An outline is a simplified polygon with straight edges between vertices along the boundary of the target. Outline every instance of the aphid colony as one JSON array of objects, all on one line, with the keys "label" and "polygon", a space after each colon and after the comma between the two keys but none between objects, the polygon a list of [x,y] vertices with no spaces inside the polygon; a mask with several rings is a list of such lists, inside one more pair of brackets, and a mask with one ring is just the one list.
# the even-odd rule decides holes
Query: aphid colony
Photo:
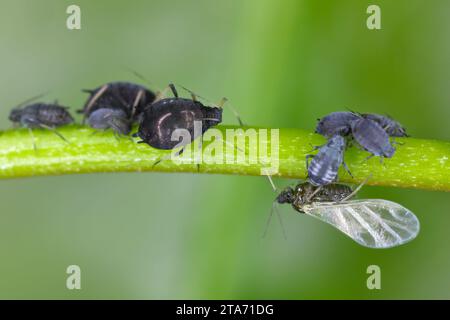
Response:
[{"label": "aphid colony", "polygon": [[[348,143],[354,141],[363,149],[370,153],[369,157],[378,156],[382,159],[385,158],[390,158],[395,154],[395,149],[392,145],[395,141],[390,142],[390,137],[404,137],[408,136],[404,128],[397,122],[389,117],[375,114],[358,114],[354,112],[334,112],[318,120],[315,132],[328,138],[328,142],[322,146],[316,147],[319,151],[315,156],[307,155],[307,167],[309,180],[313,185],[318,186],[329,184],[337,179],[338,170],[341,163],[351,176],[351,173],[344,161],[344,153]],[[308,162],[312,158],[311,164]]]},{"label": "aphid colony", "polygon": [[[138,132],[132,135],[143,139],[138,143],[145,143],[156,149],[172,150],[179,143],[171,139],[173,131],[180,128],[187,130],[192,136],[194,140],[199,134],[194,131],[194,121],[202,122],[202,134],[211,127],[219,124],[222,120],[222,107],[226,100],[224,99],[216,106],[206,106],[197,100],[195,95],[191,92],[191,99],[180,98],[174,85],[170,83],[169,87],[172,91],[174,98],[165,98],[162,93],[156,94],[143,86],[126,82],[111,82],[91,90],[82,90],[90,94],[83,108],[77,112],[83,113],[83,122],[93,128],[101,130],[112,130],[117,135],[129,135],[133,124],[138,124]],[[55,129],[74,122],[66,107],[56,104],[48,104],[40,102],[14,108],[11,112],[9,118],[14,124],[28,128],[32,137],[32,129],[39,128],[51,130],[65,140],[63,136]]]},{"label": "aphid colony", "polygon": [[[297,211],[317,218],[335,227],[363,246],[374,248],[388,248],[403,244],[415,238],[420,230],[419,222],[412,212],[397,203],[379,199],[351,200],[364,183],[354,190],[348,186],[337,183],[338,168],[342,165],[351,176],[351,173],[344,160],[344,154],[349,145],[355,143],[370,153],[369,157],[392,158],[395,152],[391,138],[408,136],[404,128],[397,122],[389,117],[375,114],[361,114],[350,112],[333,112],[318,121],[316,132],[329,139],[324,145],[316,147],[317,153],[306,157],[306,164],[308,181],[285,189],[275,199],[273,209],[279,204],[289,203]],[[180,98],[174,84],[169,85],[174,98],[167,98],[161,93],[156,94],[143,86],[126,82],[111,82],[91,90],[84,90],[89,96],[84,106],[79,112],[83,114],[83,122],[93,128],[101,130],[112,130],[117,135],[129,135],[134,124],[138,124],[138,131],[132,135],[141,139],[138,143],[145,143],[156,149],[170,150],[179,144],[171,139],[173,131],[180,128],[187,130],[194,140],[222,121],[222,109],[225,99],[215,106],[205,106],[198,100],[196,95],[191,92],[191,99]],[[65,140],[55,128],[75,122],[67,108],[56,103],[50,104],[40,102],[14,108],[8,118],[16,125],[28,128],[33,139],[33,147],[37,148],[31,131],[36,128],[50,130]],[[194,122],[199,122],[203,125],[201,132],[194,132]],[[240,117],[235,114],[241,125]]]},{"label": "aphid colony", "polygon": [[354,240],[361,245],[372,248],[388,248],[397,246],[408,242],[416,237],[420,228],[419,221],[413,213],[404,207],[394,202],[379,199],[351,200],[362,186],[364,182],[354,191],[348,186],[336,183],[339,168],[342,164],[347,172],[351,175],[350,171],[344,161],[344,153],[349,143],[354,141],[371,154],[368,158],[375,156],[390,158],[396,153],[389,137],[407,137],[406,131],[399,123],[388,117],[375,114],[359,114],[352,112],[334,112],[319,120],[315,131],[329,139],[323,146],[314,147],[319,151],[314,155],[306,155],[306,165],[308,173],[308,181],[298,184],[295,188],[287,187],[275,199],[272,212],[278,204],[289,203],[296,211],[312,216],[333,226]]}]

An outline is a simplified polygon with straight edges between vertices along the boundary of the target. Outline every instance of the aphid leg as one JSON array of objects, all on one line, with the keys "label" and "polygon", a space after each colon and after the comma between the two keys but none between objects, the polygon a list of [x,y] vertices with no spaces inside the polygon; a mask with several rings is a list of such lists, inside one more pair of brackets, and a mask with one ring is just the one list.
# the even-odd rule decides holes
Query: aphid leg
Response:
[{"label": "aphid leg", "polygon": [[318,187],[307,197],[306,202],[310,202],[313,197],[323,188],[323,185],[322,185]]},{"label": "aphid leg", "polygon": [[239,114],[234,107],[232,107],[230,103],[226,103],[228,102],[228,99],[225,97],[223,97],[219,102],[217,105],[217,107],[221,108],[222,110],[224,106],[225,106],[232,112],[241,127],[245,125],[241,118]]},{"label": "aphid leg", "polygon": [[305,158],[306,164],[306,168],[307,172],[309,168],[310,159],[315,157],[313,156],[315,155],[307,154]]},{"label": "aphid leg", "polygon": [[319,149],[323,146],[325,145],[323,145],[315,146],[310,143],[309,144],[311,148],[312,149],[307,152],[313,152]]},{"label": "aphid leg", "polygon": [[[102,86],[90,100],[84,111],[84,113],[85,115],[89,113],[90,110],[95,103],[107,89],[108,87],[108,85],[106,84]],[[84,124],[84,120],[83,118],[83,122]]]},{"label": "aphid leg", "polygon": [[[203,146],[204,141],[203,140],[203,134],[202,136],[201,134],[200,139],[199,149],[201,149]],[[197,173],[201,172],[200,171],[200,163],[197,163],[196,165],[197,169]],[[199,151],[202,152],[202,150]],[[184,152],[184,149],[183,150]]]},{"label": "aphid leg", "polygon": [[[154,162],[152,165],[152,169],[154,169],[154,167],[163,161],[171,159],[173,157],[177,157],[181,155],[184,151],[184,146],[183,148],[173,154],[171,153],[167,155],[162,157]],[[145,143],[144,141],[140,141],[137,143]]]},{"label": "aphid leg", "polygon": [[40,124],[39,126],[44,129],[50,130],[51,131],[56,135],[62,139],[64,141],[69,144],[71,143],[60,133],[54,128],[43,124]]},{"label": "aphid leg", "polygon": [[132,110],[131,117],[132,119],[136,113],[136,109],[140,102],[144,94],[144,90],[142,89],[140,89],[137,94],[132,106]]},{"label": "aphid leg", "polygon": [[344,168],[352,178],[354,178],[345,161],[343,161],[343,164],[342,162]]},{"label": "aphid leg", "polygon": [[372,154],[368,156],[363,160],[363,162],[366,161],[370,160],[373,156],[374,158],[374,154]]},{"label": "aphid leg", "polygon": [[370,174],[362,183],[347,196],[340,201],[339,202],[347,201],[348,200],[355,196],[359,191],[367,182],[372,176],[372,174]]},{"label": "aphid leg", "polygon": [[120,141],[121,135],[115,130],[111,130],[113,131],[113,135],[116,140],[116,141]]},{"label": "aphid leg", "polygon": [[165,96],[166,98],[167,93],[170,88],[170,86],[165,87],[162,91],[158,91],[156,94],[156,96],[153,102],[154,103],[164,98]]},{"label": "aphid leg", "polygon": [[396,138],[392,138],[391,144],[392,143],[394,145],[403,145],[406,143],[402,142],[399,142],[394,139]]},{"label": "aphid leg", "polygon": [[32,141],[33,147],[33,148],[35,151],[36,153],[37,151],[37,147],[34,135],[31,128],[28,128],[29,133]]},{"label": "aphid leg", "polygon": [[[233,114],[237,120],[240,126],[245,126],[245,125],[236,109],[231,106],[226,97],[223,97],[217,104],[210,101],[210,100],[195,93],[189,89],[181,85],[177,85],[182,88],[186,91],[190,93],[192,97],[194,96],[200,98],[217,107],[223,109],[224,106],[228,108]],[[194,102],[195,101],[197,100],[193,98]]]},{"label": "aphid leg", "polygon": [[172,82],[171,84],[170,82],[169,87],[171,90],[175,98],[176,98],[180,97],[178,95],[178,93],[174,84]]}]

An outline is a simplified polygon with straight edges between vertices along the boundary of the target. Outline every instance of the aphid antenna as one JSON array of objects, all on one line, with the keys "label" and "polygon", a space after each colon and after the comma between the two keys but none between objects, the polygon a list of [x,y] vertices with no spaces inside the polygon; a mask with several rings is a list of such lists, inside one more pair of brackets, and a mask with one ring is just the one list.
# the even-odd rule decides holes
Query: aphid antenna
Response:
[{"label": "aphid antenna", "polygon": [[190,93],[193,98],[194,101],[196,101],[194,97],[198,97],[202,99],[210,104],[222,109],[224,108],[224,106],[228,108],[233,114],[239,123],[240,126],[245,126],[245,125],[236,109],[228,102],[229,100],[225,97],[224,97],[217,103],[212,102],[211,100],[199,95],[187,88],[179,84],[176,85],[180,87]]},{"label": "aphid antenna", "polygon": [[284,226],[283,222],[282,224],[282,219],[280,214],[278,210],[278,205],[276,201],[274,201],[272,205],[272,208],[269,214],[264,231],[262,237],[263,238],[265,238],[266,235],[273,215],[274,210],[275,211],[278,217],[279,222],[282,229],[283,236],[286,241],[287,239],[287,237],[286,232]]},{"label": "aphid antenna", "polygon": [[18,109],[25,105],[38,99],[48,94],[50,92],[48,91],[43,93],[42,93],[38,95],[32,97],[20,103],[14,107],[14,109]]},{"label": "aphid antenna", "polygon": [[129,67],[123,67],[126,69],[135,76],[139,79],[144,82],[151,87],[156,87],[158,90],[159,92],[160,87],[156,86],[153,82],[154,81],[151,81],[143,75],[135,70]]},{"label": "aphid antenna", "polygon": [[363,115],[359,112],[353,110],[347,107],[345,109],[355,115],[361,116]]},{"label": "aphid antenna", "polygon": [[360,190],[368,181],[372,176],[372,174],[370,174],[362,183],[358,185],[358,187],[353,190],[349,195],[340,201],[341,202],[346,201],[350,199],[356,195]]},{"label": "aphid antenna", "polygon": [[278,190],[274,183],[271,175],[266,175],[267,179],[268,179],[271,186],[274,192],[277,192]]},{"label": "aphid antenna", "polygon": [[152,81],[149,80],[144,76],[140,73],[133,69],[129,67],[123,67],[126,69],[139,79],[146,83],[149,86],[153,88],[155,88],[158,90],[154,93],[156,94],[155,101],[154,99],[153,103],[158,101],[164,98],[166,94],[169,87],[167,87],[161,90],[161,88],[160,87],[155,85]]}]

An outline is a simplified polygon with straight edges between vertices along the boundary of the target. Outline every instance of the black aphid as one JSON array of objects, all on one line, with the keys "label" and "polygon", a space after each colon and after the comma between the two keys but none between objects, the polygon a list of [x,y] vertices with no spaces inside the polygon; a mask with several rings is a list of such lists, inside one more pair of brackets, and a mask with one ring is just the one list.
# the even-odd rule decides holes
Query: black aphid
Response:
[{"label": "black aphid", "polygon": [[328,138],[334,136],[335,134],[339,134],[344,136],[351,133],[351,122],[358,119],[358,115],[352,112],[333,112],[322,118],[318,120],[315,132],[324,136]]},{"label": "black aphid", "polygon": [[[133,135],[143,139],[138,143],[145,143],[155,148],[159,149],[170,150],[179,145],[180,141],[173,141],[172,136],[173,132],[177,129],[184,129],[188,131],[192,141],[212,127],[218,124],[222,121],[222,107],[212,107],[204,105],[196,99],[195,95],[192,95],[192,99],[179,98],[175,86],[171,84],[170,87],[175,97],[163,99],[155,102],[144,111],[139,126],[138,132]],[[199,122],[201,125],[201,132],[194,131],[194,122]]]},{"label": "black aphid", "polygon": [[127,135],[130,132],[132,124],[138,122],[144,109],[155,100],[156,96],[153,92],[143,86],[137,84],[125,82],[112,82],[91,90],[86,90],[90,95],[83,108],[80,112],[83,113],[89,125],[98,129],[112,129],[116,132]]},{"label": "black aphid", "polygon": [[378,156],[382,157],[391,158],[395,152],[395,148],[390,144],[389,136],[385,130],[376,122],[366,118],[360,117],[359,119],[352,122],[351,124],[352,134],[354,138],[359,144],[363,149],[369,152],[374,156]]},{"label": "black aphid", "polygon": [[269,217],[269,220],[277,204],[289,203],[297,211],[316,218],[331,225],[351,238],[360,245],[371,248],[390,248],[404,244],[415,238],[419,232],[420,224],[417,218],[411,211],[397,203],[381,199],[373,199],[351,200],[365,182],[361,184],[354,190],[343,184],[333,184],[317,187],[307,182],[298,184],[295,188],[287,188],[280,193],[273,203],[273,208]]},{"label": "black aphid", "polygon": [[377,114],[362,114],[363,117],[371,120],[376,122],[382,127],[383,127],[389,136],[394,137],[406,137],[410,136],[406,133],[406,129],[398,122],[388,116],[385,116]]},{"label": "black aphid", "polygon": [[[345,138],[338,134],[335,134],[332,138],[331,137],[325,145],[316,148],[320,151],[315,155],[307,155],[306,160],[307,162],[308,178],[312,185],[319,186],[330,184],[336,180],[339,168],[341,164],[344,164],[344,168],[350,173],[350,172],[344,161],[344,153],[346,146]],[[311,157],[312,160],[309,164],[308,162]]]},{"label": "black aphid", "polygon": [[[55,128],[72,123],[74,120],[66,108],[57,104],[34,103],[27,106],[13,109],[10,113],[9,120],[15,124],[29,129],[31,134],[31,130],[34,129],[39,128],[51,130],[61,138],[66,141],[66,139],[59,133],[55,129]],[[36,150],[36,147],[33,136],[33,145]]]}]

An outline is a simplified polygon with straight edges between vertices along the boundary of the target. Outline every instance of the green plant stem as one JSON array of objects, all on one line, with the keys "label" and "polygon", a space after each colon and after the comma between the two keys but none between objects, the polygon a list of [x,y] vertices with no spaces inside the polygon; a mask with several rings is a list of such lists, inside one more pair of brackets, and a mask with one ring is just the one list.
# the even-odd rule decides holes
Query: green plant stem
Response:
[{"label": "green plant stem", "polygon": [[[33,130],[38,150],[34,150],[31,137],[27,129],[17,129],[0,132],[0,178],[11,178],[80,173],[107,172],[141,172],[146,171],[211,173],[261,176],[262,164],[235,163],[207,164],[207,156],[198,169],[196,164],[177,164],[168,159],[153,167],[157,160],[167,156],[171,152],[154,149],[145,144],[138,144],[130,139],[124,138],[117,139],[111,132],[100,132],[95,134],[92,129],[75,125],[59,129],[59,132],[71,143],[66,143],[49,130]],[[346,151],[345,160],[354,177],[350,177],[342,168],[339,174],[339,182],[357,183],[372,175],[367,184],[372,185],[450,191],[450,142],[406,138],[396,140],[405,144],[397,146],[397,150],[393,158],[384,160],[383,165],[377,156],[365,162],[368,153],[353,147]],[[312,153],[312,145],[322,145],[326,140],[318,135],[299,129],[279,129],[279,170],[277,177],[306,179],[305,155]],[[230,126],[219,126],[218,129],[225,135],[227,129],[237,129]],[[230,151],[222,141],[225,153]]]}]

